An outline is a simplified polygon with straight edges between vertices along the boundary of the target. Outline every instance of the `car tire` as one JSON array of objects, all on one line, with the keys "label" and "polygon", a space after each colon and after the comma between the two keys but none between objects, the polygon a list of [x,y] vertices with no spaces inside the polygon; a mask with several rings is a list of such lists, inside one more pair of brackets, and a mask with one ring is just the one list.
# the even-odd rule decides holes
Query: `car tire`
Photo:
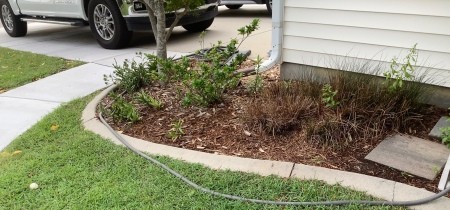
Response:
[{"label": "car tire", "polygon": [[0,16],[1,22],[5,30],[9,36],[14,37],[21,37],[26,35],[27,33],[27,22],[21,21],[19,17],[14,14],[10,5],[8,1],[4,0],[0,0]]},{"label": "car tire", "polygon": [[190,32],[200,32],[204,31],[209,28],[212,24],[214,20],[214,18],[213,18],[199,22],[191,24],[182,25],[183,28]]},{"label": "car tire", "polygon": [[224,5],[229,9],[235,10],[241,8],[243,5],[244,4],[237,4],[233,5]]},{"label": "car tire", "polygon": [[127,29],[126,23],[120,12],[120,11],[115,1],[103,0],[89,0],[88,11],[89,23],[91,31],[99,44],[101,46],[106,49],[119,49],[127,46],[130,41],[132,36],[132,32]]},{"label": "car tire", "polygon": [[267,0],[266,2],[266,6],[268,11],[271,16],[272,14],[272,0]]}]

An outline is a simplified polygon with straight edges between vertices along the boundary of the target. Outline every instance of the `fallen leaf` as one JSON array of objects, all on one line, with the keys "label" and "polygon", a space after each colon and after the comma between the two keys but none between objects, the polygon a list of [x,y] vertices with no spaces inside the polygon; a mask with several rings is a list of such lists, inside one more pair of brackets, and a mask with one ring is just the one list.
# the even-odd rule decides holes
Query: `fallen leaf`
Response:
[{"label": "fallen leaf", "polygon": [[12,156],[21,154],[23,152],[19,150],[15,151],[12,153]]},{"label": "fallen leaf", "polygon": [[198,149],[205,149],[205,147],[199,146],[195,147]]},{"label": "fallen leaf", "polygon": [[53,124],[50,129],[52,131],[57,131],[59,129],[59,125]]},{"label": "fallen leaf", "polygon": [[261,148],[259,148],[259,151],[263,153],[266,152]]}]

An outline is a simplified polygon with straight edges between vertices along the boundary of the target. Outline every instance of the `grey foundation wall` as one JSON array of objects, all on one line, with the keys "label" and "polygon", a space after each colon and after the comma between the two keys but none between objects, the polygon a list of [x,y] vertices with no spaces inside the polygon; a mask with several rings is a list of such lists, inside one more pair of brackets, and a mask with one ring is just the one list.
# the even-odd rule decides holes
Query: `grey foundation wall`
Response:
[{"label": "grey foundation wall", "polygon": [[[307,74],[307,77],[312,77],[320,81],[325,82],[328,80],[329,76],[333,74],[341,73],[344,72],[340,70],[304,65],[301,64],[287,63],[286,62],[281,64],[281,76],[280,74],[282,80],[302,80]],[[443,87],[434,85],[423,84],[433,92],[432,96],[424,103],[435,105],[444,108],[450,108],[450,88]],[[385,80],[383,77],[367,75],[382,82]],[[349,74],[359,74],[359,73],[344,71]]]}]

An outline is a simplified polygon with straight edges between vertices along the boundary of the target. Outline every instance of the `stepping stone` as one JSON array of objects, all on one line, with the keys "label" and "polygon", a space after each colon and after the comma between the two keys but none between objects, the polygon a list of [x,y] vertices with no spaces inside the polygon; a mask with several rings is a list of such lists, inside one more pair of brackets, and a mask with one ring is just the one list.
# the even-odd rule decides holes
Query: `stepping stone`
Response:
[{"label": "stepping stone", "polygon": [[431,180],[434,180],[445,164],[450,154],[450,150],[444,145],[430,141],[406,135],[396,135],[387,138],[383,141],[372,151],[364,158],[383,165],[384,165],[421,177]]},{"label": "stepping stone", "polygon": [[450,127],[450,121],[447,120],[450,118],[446,117],[442,117],[437,123],[429,134],[430,137],[438,139],[442,139],[442,133],[441,129],[446,127]]}]

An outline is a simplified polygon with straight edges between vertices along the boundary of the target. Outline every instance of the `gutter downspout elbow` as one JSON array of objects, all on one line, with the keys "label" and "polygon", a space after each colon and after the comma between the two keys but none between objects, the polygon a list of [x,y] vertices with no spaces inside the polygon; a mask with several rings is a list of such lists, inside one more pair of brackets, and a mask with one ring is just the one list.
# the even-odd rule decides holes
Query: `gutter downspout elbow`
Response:
[{"label": "gutter downspout elbow", "polygon": [[285,5],[284,1],[280,0],[282,1],[274,1],[273,4],[273,8],[272,13],[273,11],[272,22],[272,48],[270,52],[270,57],[262,63],[260,67],[257,71],[262,72],[266,71],[273,67],[281,62],[282,54],[283,29],[284,5]]}]

